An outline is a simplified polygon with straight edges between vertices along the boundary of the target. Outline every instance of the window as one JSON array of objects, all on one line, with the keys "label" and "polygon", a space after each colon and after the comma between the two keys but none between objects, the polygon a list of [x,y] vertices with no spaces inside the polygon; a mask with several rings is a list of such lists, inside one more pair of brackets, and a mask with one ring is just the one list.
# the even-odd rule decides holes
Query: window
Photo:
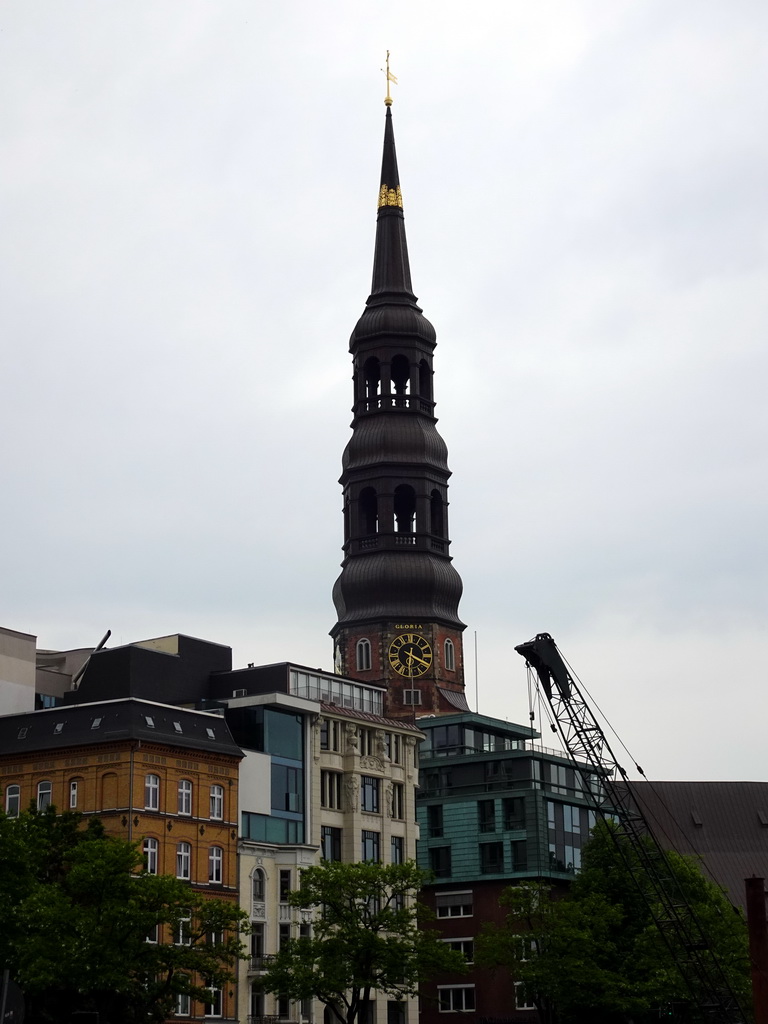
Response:
[{"label": "window", "polygon": [[289,811],[297,813],[301,813],[303,809],[303,777],[302,772],[299,768],[277,763],[273,760],[271,774],[271,806],[274,811]]},{"label": "window", "polygon": [[188,993],[180,993],[177,995],[176,1006],[176,1016],[189,1016],[191,1011],[191,1001]]},{"label": "window", "polygon": [[277,1010],[279,1019],[284,1020],[290,1020],[290,1002],[288,996],[282,994],[277,996]]},{"label": "window", "polygon": [[37,789],[37,810],[43,810],[51,805],[52,783],[48,781],[43,781],[38,784]]},{"label": "window", "polygon": [[174,941],[176,945],[181,945],[188,946],[192,944],[191,927],[191,912],[187,910],[183,914],[179,919]]},{"label": "window", "polygon": [[321,806],[330,809],[341,809],[342,805],[342,792],[341,783],[342,777],[341,773],[328,770],[321,770]]},{"label": "window", "polygon": [[185,842],[181,842],[177,845],[176,860],[176,877],[182,879],[189,880],[191,877],[191,847],[189,843]]},{"label": "window", "polygon": [[461,953],[464,957],[468,965],[474,964],[474,942],[472,937],[460,938],[442,939],[450,948]]},{"label": "window", "polygon": [[427,818],[428,836],[434,838],[442,837],[444,833],[443,818],[443,805],[428,805],[427,810]]},{"label": "window", "polygon": [[371,669],[371,642],[367,639],[362,639],[357,642],[356,649],[356,667],[358,671],[366,671]]},{"label": "window", "polygon": [[153,717],[146,715],[145,718],[146,724],[148,728],[154,728],[155,726],[154,720]]},{"label": "window", "polygon": [[222,993],[220,989],[211,987],[207,990],[208,994],[206,998],[206,1016],[211,1017],[222,1017]]},{"label": "window", "polygon": [[209,864],[209,883],[220,884],[223,882],[223,850],[217,846],[209,848],[208,866]]},{"label": "window", "polygon": [[329,861],[341,861],[341,843],[342,833],[341,829],[328,826],[321,826],[321,855],[324,860]]},{"label": "window", "polygon": [[361,860],[379,862],[380,860],[380,835],[378,832],[362,830],[361,856]]},{"label": "window", "polygon": [[280,902],[286,902],[289,894],[292,889],[292,881],[290,869],[281,869],[279,873],[279,898]]},{"label": "window", "polygon": [[251,924],[250,945],[250,954],[252,958],[260,958],[264,956],[265,946],[265,926],[262,922],[258,924]]},{"label": "window", "polygon": [[256,869],[252,876],[252,901],[263,901],[265,897],[265,876],[262,869]]},{"label": "window", "polygon": [[380,779],[363,775],[361,777],[362,803],[362,810],[372,813],[379,813]]},{"label": "window", "polygon": [[433,847],[429,849],[429,856],[430,868],[436,878],[442,878],[449,877],[451,873],[451,849],[448,845],[447,846]]},{"label": "window", "polygon": [[359,736],[360,752],[361,756],[376,756],[378,753],[378,747],[376,733],[373,729],[361,728],[359,731]]},{"label": "window", "polygon": [[399,836],[391,836],[391,857],[390,859],[392,864],[400,864],[404,863],[404,838]]},{"label": "window", "polygon": [[146,942],[155,944],[159,942],[160,931],[159,924],[155,924],[150,930],[147,935],[145,939]]},{"label": "window", "polygon": [[475,985],[461,986],[456,986],[438,986],[438,1000],[440,1012],[466,1012],[475,1010]]},{"label": "window", "polygon": [[417,689],[405,689],[403,692],[404,705],[419,705],[422,703],[421,696],[421,690]]},{"label": "window", "polygon": [[101,724],[102,718],[100,717],[95,717],[92,722],[91,729],[94,730],[99,729]]},{"label": "window", "polygon": [[503,871],[503,844],[500,842],[494,842],[480,844],[479,849],[480,854],[481,872],[485,874],[492,873],[498,873]]},{"label": "window", "polygon": [[320,728],[320,746],[322,750],[326,750],[339,751],[339,724],[337,720],[321,719]]},{"label": "window", "polygon": [[462,892],[441,893],[436,895],[435,904],[438,918],[473,916],[473,896],[472,891],[460,891]]},{"label": "window", "polygon": [[515,996],[515,1008],[519,1010],[535,1010],[536,1008],[532,993],[527,985],[522,982],[514,982]]},{"label": "window", "polygon": [[159,810],[159,796],[160,780],[158,776],[153,774],[149,774],[145,776],[145,809],[152,810]]},{"label": "window", "polygon": [[455,671],[455,652],[454,645],[451,639],[446,639],[444,645],[444,661],[446,670],[451,671]]},{"label": "window", "polygon": [[392,783],[392,804],[391,815],[393,819],[400,820],[404,820],[404,785],[401,783]]},{"label": "window", "polygon": [[480,833],[496,832],[495,819],[495,800],[483,800],[478,802],[478,825]]},{"label": "window", "polygon": [[513,872],[522,871],[527,870],[527,845],[526,840],[514,840],[510,842],[511,858],[511,868]]},{"label": "window", "polygon": [[564,828],[565,832],[570,832],[580,834],[581,830],[580,818],[581,820],[580,809],[578,806],[563,805]]},{"label": "window", "polygon": [[177,809],[179,815],[192,815],[192,782],[183,778],[178,783],[178,804]]},{"label": "window", "polygon": [[153,838],[145,838],[143,845],[143,852],[145,860],[145,868],[148,874],[158,874],[158,855],[159,849],[157,840]]},{"label": "window", "polygon": [[523,797],[513,797],[503,799],[504,830],[511,830],[520,829],[525,827],[525,801]]},{"label": "window", "polygon": [[224,816],[224,788],[220,785],[211,785],[210,791],[209,818],[216,820],[222,820]]},{"label": "window", "polygon": [[406,1005],[403,1001],[388,1000],[387,1005],[387,1024],[406,1024]]},{"label": "window", "polygon": [[64,726],[63,721],[55,724],[54,731],[54,735],[62,734]]},{"label": "window", "polygon": [[6,787],[5,813],[10,817],[15,817],[19,815],[20,809],[20,785],[13,784]]},{"label": "window", "polygon": [[70,780],[69,787],[69,809],[75,809],[78,805],[78,780]]}]

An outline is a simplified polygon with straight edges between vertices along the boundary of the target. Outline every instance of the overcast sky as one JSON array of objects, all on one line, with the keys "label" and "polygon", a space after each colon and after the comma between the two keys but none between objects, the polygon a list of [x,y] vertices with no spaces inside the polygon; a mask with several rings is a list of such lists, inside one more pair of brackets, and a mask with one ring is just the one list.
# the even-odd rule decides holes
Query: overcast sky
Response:
[{"label": "overcast sky", "polygon": [[768,414],[767,410],[768,7],[763,0],[509,0],[392,2],[264,0],[6,0],[0,7],[0,428],[3,440],[0,625],[36,634],[43,648],[94,645],[109,627],[118,643],[179,631],[233,646],[236,665],[285,660],[331,669],[332,586],[341,558],[340,456],[349,435],[351,389],[348,339],[369,291],[384,114],[384,56],[392,51],[395,129],[415,292],[438,333],[435,386],[441,432],[449,445],[452,553],[463,581],[469,701],[475,707],[474,640],[476,633],[480,711],[515,722],[528,721],[527,673],[513,646],[547,630],[651,778],[766,780]]}]

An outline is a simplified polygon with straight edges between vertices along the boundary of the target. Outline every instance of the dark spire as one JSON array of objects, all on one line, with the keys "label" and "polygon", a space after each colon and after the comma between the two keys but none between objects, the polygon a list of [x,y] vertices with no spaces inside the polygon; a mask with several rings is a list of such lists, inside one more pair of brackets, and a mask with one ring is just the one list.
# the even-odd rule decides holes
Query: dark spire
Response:
[{"label": "dark spire", "polygon": [[382,164],[378,203],[377,226],[371,294],[367,301],[367,305],[378,305],[384,302],[402,302],[415,305],[416,298],[412,291],[411,279],[405,231],[402,196],[397,163],[391,108],[387,106]]}]

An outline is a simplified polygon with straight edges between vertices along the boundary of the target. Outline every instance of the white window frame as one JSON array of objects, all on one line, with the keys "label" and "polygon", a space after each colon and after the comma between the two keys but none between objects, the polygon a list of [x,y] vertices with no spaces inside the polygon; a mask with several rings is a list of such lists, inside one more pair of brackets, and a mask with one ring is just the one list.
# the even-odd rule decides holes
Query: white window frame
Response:
[{"label": "white window frame", "polygon": [[21,787],[17,784],[11,784],[6,787],[5,800],[5,812],[8,817],[18,817],[20,812],[21,794]]},{"label": "white window frame", "polygon": [[37,810],[40,811],[45,809],[51,805],[52,799],[52,783],[47,780],[38,783],[37,788]]},{"label": "white window frame", "polygon": [[[437,987],[438,1004],[440,1013],[462,1013],[475,1012],[476,1008],[475,995],[475,985],[446,985]],[[467,1006],[467,993],[471,993],[471,1006]],[[448,997],[449,1006],[444,1006],[444,995]]]},{"label": "white window frame", "polygon": [[214,884],[221,884],[223,881],[223,848],[216,846],[209,847],[208,860],[208,882]]},{"label": "white window frame", "polygon": [[184,916],[179,918],[178,927],[175,937],[174,944],[182,946],[191,946],[192,942],[191,931],[191,920],[192,922],[191,912],[187,911]]},{"label": "white window frame", "polygon": [[515,1008],[518,1010],[536,1010],[535,1003],[526,1001],[531,997],[526,992],[527,985],[523,982],[514,982],[514,994]]},{"label": "white window frame", "polygon": [[474,937],[459,937],[443,938],[440,940],[452,949],[463,954],[468,965],[474,965]]},{"label": "white window frame", "polygon": [[145,810],[159,810],[160,777],[151,773],[145,776]]},{"label": "white window frame", "polygon": [[73,809],[77,808],[78,802],[78,779],[71,779],[69,785],[69,808]]},{"label": "white window frame", "polygon": [[206,1001],[206,1008],[205,1017],[220,1018],[223,1016],[223,994],[221,989],[213,987],[207,989],[211,996],[211,1002]]},{"label": "white window frame", "polygon": [[176,859],[176,877],[180,879],[187,880],[191,880],[191,857],[192,853],[191,846],[188,842],[182,841],[177,844]]},{"label": "white window frame", "polygon": [[[436,898],[436,914],[438,918],[465,917],[473,917],[474,907],[473,890],[462,890],[462,891],[440,892]],[[446,900],[450,897],[467,897],[471,897],[469,902],[463,901],[455,903],[447,903],[439,904],[438,900]],[[460,912],[453,913],[454,909]]]},{"label": "white window frame", "polygon": [[145,837],[143,844],[143,852],[146,862],[146,870],[148,874],[158,875],[159,871],[159,844],[157,839],[153,837]]},{"label": "white window frame", "polygon": [[180,779],[178,782],[177,795],[177,811],[179,815],[188,816],[192,816],[192,805],[193,785],[191,781],[187,779]]},{"label": "white window frame", "polygon": [[178,993],[176,1003],[176,1016],[189,1017],[191,1014],[191,999],[189,993]]},{"label": "white window frame", "polygon": [[223,820],[224,816],[224,786],[215,784],[210,786],[209,817],[213,820]]}]

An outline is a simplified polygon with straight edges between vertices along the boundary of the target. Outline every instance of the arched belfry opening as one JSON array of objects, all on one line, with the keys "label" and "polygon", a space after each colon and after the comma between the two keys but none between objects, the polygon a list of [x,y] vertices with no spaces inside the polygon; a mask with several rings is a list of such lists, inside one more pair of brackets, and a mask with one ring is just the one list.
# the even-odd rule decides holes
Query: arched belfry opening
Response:
[{"label": "arched belfry opening", "polygon": [[379,359],[375,357],[369,357],[365,362],[363,369],[365,404],[367,409],[371,410],[379,408],[381,395],[381,372]]},{"label": "arched belfry opening", "polygon": [[403,354],[398,354],[393,357],[391,364],[391,377],[394,394],[394,401],[396,406],[405,407],[408,403],[408,396],[410,392],[410,362]]},{"label": "arched belfry opening", "polygon": [[359,525],[359,531],[362,536],[374,536],[378,531],[378,500],[376,490],[372,487],[366,487],[361,490],[358,503],[359,515],[358,519]]},{"label": "arched belfry opening", "polygon": [[433,489],[430,496],[430,532],[432,536],[443,540],[445,536],[445,511],[444,502],[441,494],[437,489]]},{"label": "arched belfry opening", "polygon": [[395,526],[398,535],[413,535],[415,531],[416,509],[416,494],[413,486],[402,484],[396,487],[394,493],[394,504]]}]

